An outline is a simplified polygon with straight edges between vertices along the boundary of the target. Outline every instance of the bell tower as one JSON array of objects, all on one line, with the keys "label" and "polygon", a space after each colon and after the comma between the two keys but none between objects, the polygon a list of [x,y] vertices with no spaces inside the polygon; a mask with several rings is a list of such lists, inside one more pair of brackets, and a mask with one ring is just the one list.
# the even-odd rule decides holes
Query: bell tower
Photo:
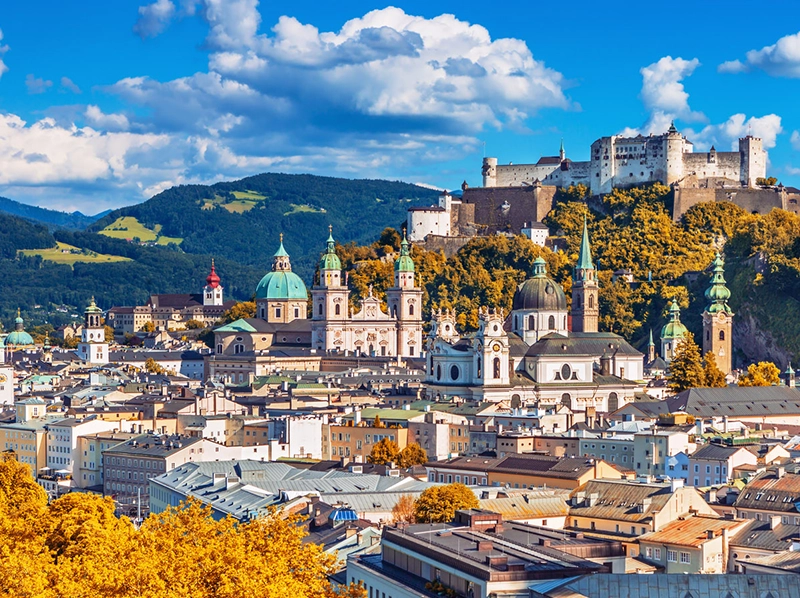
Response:
[{"label": "bell tower", "polygon": [[312,347],[318,349],[344,349],[343,338],[347,321],[349,317],[349,291],[346,281],[342,281],[342,265],[335,248],[335,241],[332,235],[332,227],[329,225],[329,236],[326,242],[326,248],[319,262],[319,281],[311,290],[312,298]]},{"label": "bell tower", "polygon": [[474,353],[473,362],[474,381],[475,385],[492,386],[508,386],[510,382],[509,357],[509,339],[503,327],[505,316],[503,310],[491,309],[484,307],[479,310],[479,327],[473,340]]},{"label": "bell tower", "polygon": [[397,332],[396,356],[418,357],[422,350],[422,290],[415,286],[415,265],[410,255],[410,246],[404,231],[401,244],[400,253],[394,265],[394,286],[386,290],[387,304],[390,316],[396,320]]},{"label": "bell tower", "polygon": [[585,218],[578,262],[574,269],[571,310],[572,314],[572,331],[579,333],[598,333],[599,308],[598,295],[598,287],[595,268],[592,262],[591,250],[586,220]]},{"label": "bell tower", "polygon": [[211,267],[211,271],[206,280],[206,284],[203,290],[203,306],[221,306],[223,303],[223,288],[220,284],[220,279],[215,270],[214,260],[212,258]]},{"label": "bell tower", "polygon": [[78,355],[84,361],[91,364],[105,364],[109,362],[108,351],[108,345],[105,339],[105,329],[102,320],[102,310],[97,306],[93,296],[90,303],[85,311],[84,318],[84,326],[81,333],[81,341],[78,346]]},{"label": "bell tower", "polygon": [[705,291],[705,298],[710,302],[703,313],[703,354],[710,352],[714,353],[716,364],[723,373],[728,374],[732,369],[732,326],[734,314],[728,303],[731,294],[724,277],[724,261],[718,252],[712,264],[713,270],[709,288]]}]

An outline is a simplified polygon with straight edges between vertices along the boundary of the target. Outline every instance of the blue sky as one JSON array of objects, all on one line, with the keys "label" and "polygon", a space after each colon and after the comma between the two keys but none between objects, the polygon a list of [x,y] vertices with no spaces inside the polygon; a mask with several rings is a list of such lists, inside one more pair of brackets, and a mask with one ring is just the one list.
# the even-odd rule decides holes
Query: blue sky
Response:
[{"label": "blue sky", "polygon": [[139,202],[174,184],[214,182],[269,171],[396,179],[454,189],[462,180],[479,185],[482,153],[520,164],[556,153],[563,137],[569,158],[587,159],[590,142],[601,136],[625,132],[663,132],[672,118],[698,149],[728,150],[743,133],[762,136],[770,154],[769,172],[786,184],[800,186],[800,115],[796,109],[800,66],[800,9],[795,2],[770,1],[768,14],[752,11],[752,2],[573,2],[559,5],[530,2],[396,2],[390,5],[359,1],[280,3],[234,0],[81,1],[32,1],[8,4],[0,14],[0,195],[34,204],[89,213]]}]

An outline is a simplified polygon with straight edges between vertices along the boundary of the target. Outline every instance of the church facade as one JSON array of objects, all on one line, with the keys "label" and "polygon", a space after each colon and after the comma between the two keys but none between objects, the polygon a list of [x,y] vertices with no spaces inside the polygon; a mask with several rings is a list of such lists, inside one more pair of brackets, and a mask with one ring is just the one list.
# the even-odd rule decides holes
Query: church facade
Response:
[{"label": "church facade", "polygon": [[[415,283],[415,268],[408,241],[404,238],[394,266],[394,285],[386,291],[386,309],[381,300],[370,292],[356,311],[350,309],[350,293],[331,232],[319,264],[319,282],[309,292],[301,278],[292,271],[290,258],[281,241],[273,260],[272,270],[263,277],[255,290],[256,317],[241,319],[214,329],[216,354],[212,361],[222,364],[229,357],[237,375],[244,371],[256,375],[265,374],[255,364],[259,363],[272,364],[272,360],[260,358],[282,352],[287,355],[302,356],[343,355],[396,358],[413,358],[422,355],[422,291]],[[222,369],[216,368],[216,374],[226,375]]]},{"label": "church facade", "polygon": [[585,224],[579,258],[573,272],[573,299],[570,314],[564,292],[559,284],[547,276],[545,261],[540,257],[533,263],[533,277],[520,284],[514,295],[511,313],[507,315],[501,310],[482,309],[479,315],[479,329],[472,335],[461,335],[456,328],[456,315],[448,311],[434,312],[426,362],[426,387],[430,397],[457,397],[467,400],[510,401],[545,408],[563,405],[574,411],[587,411],[590,407],[599,412],[610,412],[633,400],[635,392],[642,387],[644,356],[618,335],[598,331],[599,306],[596,273],[592,260],[588,233]]}]

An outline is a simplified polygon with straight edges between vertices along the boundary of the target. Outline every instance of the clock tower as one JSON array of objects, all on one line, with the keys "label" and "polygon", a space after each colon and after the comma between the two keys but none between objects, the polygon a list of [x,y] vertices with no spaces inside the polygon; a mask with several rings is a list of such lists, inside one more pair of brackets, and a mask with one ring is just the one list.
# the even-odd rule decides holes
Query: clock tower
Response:
[{"label": "clock tower", "polygon": [[94,296],[91,301],[85,312],[85,318],[84,325],[81,335],[81,341],[78,346],[78,355],[85,363],[100,365],[109,363],[108,344],[105,339],[105,331],[102,319],[102,310],[95,303]]}]

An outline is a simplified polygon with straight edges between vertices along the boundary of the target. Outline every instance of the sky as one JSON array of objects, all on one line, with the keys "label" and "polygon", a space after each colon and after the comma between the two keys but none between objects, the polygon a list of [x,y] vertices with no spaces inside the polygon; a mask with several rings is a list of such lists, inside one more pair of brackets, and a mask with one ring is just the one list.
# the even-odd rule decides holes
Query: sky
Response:
[{"label": "sky", "polygon": [[385,4],[353,0],[278,3],[254,0],[58,1],[9,2],[0,13],[0,195],[31,204],[88,214],[141,202],[170,186],[235,179],[263,172],[300,172],[354,178],[385,178],[454,189],[463,182],[479,186],[482,156],[495,156],[501,164],[534,162],[542,155],[556,155],[562,138],[572,160],[587,160],[591,142],[602,136],[624,133],[663,133],[672,121],[700,149],[731,150],[746,133],[761,137],[769,154],[768,173],[787,185],[800,186],[800,111],[796,108],[800,77],[800,5],[794,1],[771,0],[768,13],[752,10],[752,1],[584,2],[546,5],[538,2],[414,1]]}]

